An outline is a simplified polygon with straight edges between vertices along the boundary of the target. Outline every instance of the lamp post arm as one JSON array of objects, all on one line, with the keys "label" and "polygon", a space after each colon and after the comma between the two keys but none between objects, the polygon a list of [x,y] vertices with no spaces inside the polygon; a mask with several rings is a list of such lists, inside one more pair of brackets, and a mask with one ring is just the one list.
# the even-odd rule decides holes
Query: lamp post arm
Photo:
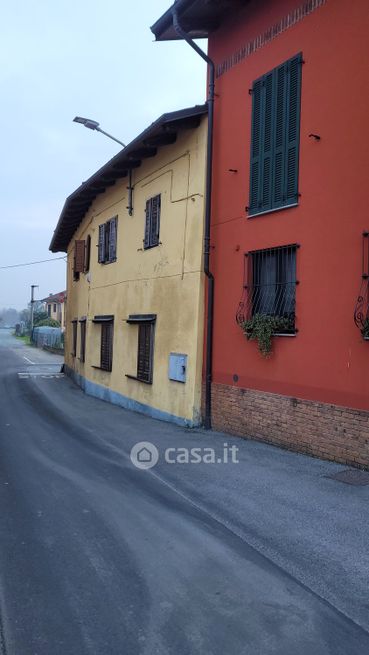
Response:
[{"label": "lamp post arm", "polygon": [[120,144],[124,149],[126,146],[126,144],[125,144],[108,133],[103,130],[99,127],[94,128],[109,138]]}]

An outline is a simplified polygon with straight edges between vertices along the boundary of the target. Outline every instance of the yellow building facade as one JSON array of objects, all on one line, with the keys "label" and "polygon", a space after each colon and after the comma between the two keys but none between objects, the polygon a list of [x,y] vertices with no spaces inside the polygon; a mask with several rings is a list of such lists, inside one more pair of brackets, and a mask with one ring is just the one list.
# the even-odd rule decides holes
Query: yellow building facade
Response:
[{"label": "yellow building facade", "polygon": [[184,425],[195,426],[201,422],[201,394],[204,311],[203,247],[207,122],[206,106],[202,106],[164,115],[95,174],[67,199],[50,247],[53,252],[67,251],[67,305],[65,351],[65,369],[87,393],[130,409]]}]

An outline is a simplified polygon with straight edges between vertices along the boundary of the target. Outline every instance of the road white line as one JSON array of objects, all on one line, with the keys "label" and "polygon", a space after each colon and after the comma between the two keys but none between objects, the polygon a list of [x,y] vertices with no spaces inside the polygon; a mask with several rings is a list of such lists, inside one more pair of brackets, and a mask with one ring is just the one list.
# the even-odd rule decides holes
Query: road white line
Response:
[{"label": "road white line", "polygon": [[32,361],[25,356],[22,357],[28,362],[33,365],[35,365],[35,362]]}]

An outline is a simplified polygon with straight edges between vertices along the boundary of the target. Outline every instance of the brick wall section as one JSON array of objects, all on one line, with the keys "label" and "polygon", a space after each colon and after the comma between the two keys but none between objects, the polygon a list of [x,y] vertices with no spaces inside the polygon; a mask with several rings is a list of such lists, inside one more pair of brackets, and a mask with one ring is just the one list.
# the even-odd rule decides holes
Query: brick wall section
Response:
[{"label": "brick wall section", "polygon": [[270,443],[293,450],[361,468],[369,468],[369,412],[346,408],[338,406],[299,399],[231,386],[212,383],[212,425],[213,429]]}]

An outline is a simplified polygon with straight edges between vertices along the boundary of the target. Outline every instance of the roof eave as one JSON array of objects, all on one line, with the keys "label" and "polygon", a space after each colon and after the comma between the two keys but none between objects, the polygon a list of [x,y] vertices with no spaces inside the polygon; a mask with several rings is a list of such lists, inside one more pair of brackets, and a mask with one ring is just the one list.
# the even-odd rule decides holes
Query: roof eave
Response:
[{"label": "roof eave", "polygon": [[157,41],[165,41],[182,39],[174,29],[172,16],[173,8],[175,8],[180,20],[181,26],[186,33],[193,39],[207,38],[215,31],[227,20],[231,13],[241,10],[251,0],[177,0],[152,26],[151,29]]},{"label": "roof eave", "polygon": [[[170,144],[169,132],[176,134],[183,124],[187,127],[193,123],[194,128],[207,112],[207,105],[199,105],[189,108],[164,114],[147,128],[122,150],[97,171],[71,194],[67,197],[53,235],[49,248],[51,252],[67,252],[70,241],[75,231],[80,224],[90,205],[100,193],[104,192],[106,188],[114,184],[118,179],[126,176],[131,168],[135,168],[141,164],[139,157],[134,155],[146,150],[146,155],[142,154],[141,159],[151,156],[156,153],[156,148]],[[160,142],[157,146],[148,144],[149,141],[157,138]]]},{"label": "roof eave", "polygon": [[[181,38],[176,32],[173,26],[172,10],[174,6],[173,4],[150,28],[157,41],[180,40]],[[197,0],[176,0],[175,5],[176,10],[179,16],[187,9],[191,7],[195,2]],[[193,38],[205,38],[209,35],[192,30],[188,34]]]}]

